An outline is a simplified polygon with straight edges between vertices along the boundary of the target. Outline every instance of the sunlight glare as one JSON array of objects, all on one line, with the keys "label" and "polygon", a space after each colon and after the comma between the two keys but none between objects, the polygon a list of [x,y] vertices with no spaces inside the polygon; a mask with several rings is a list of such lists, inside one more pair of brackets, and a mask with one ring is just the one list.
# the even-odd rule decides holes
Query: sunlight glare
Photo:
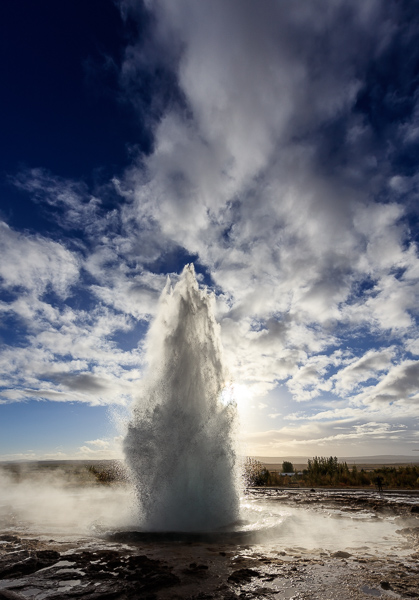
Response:
[{"label": "sunlight glare", "polygon": [[252,398],[252,394],[250,389],[246,385],[230,381],[225,383],[225,387],[221,393],[221,400],[222,404],[226,406],[232,403],[236,404],[239,411],[242,411],[248,407],[249,403]]}]

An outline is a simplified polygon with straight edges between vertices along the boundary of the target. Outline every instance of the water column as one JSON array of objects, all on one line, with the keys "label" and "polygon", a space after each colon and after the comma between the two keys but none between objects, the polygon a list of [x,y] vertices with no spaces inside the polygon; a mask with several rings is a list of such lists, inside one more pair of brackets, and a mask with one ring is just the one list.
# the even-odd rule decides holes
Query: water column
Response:
[{"label": "water column", "polygon": [[233,523],[238,517],[238,496],[234,439],[236,408],[234,402],[223,402],[226,373],[223,363],[219,329],[213,314],[214,296],[199,288],[192,265],[187,265],[174,289],[168,283],[162,293],[156,317],[150,328],[146,342],[147,366],[124,443],[125,457],[134,484],[137,503],[139,528],[148,531],[209,531]]}]

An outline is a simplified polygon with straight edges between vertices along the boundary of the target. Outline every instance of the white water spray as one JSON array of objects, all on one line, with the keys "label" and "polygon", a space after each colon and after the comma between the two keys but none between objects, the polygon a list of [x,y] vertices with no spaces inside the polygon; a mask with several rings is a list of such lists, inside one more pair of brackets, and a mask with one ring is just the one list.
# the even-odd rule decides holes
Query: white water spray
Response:
[{"label": "white water spray", "polygon": [[160,299],[157,315],[149,331],[147,339],[147,371],[140,395],[135,404],[124,445],[126,460],[133,477],[139,510],[139,526],[144,531],[208,531],[231,524],[238,518],[239,505],[237,483],[235,472],[236,458],[233,439],[236,412],[235,403],[223,403],[222,394],[225,387],[226,375],[222,360],[219,326],[216,322],[212,310],[213,296],[199,289],[192,264],[184,268],[179,281],[173,289],[167,284]]}]

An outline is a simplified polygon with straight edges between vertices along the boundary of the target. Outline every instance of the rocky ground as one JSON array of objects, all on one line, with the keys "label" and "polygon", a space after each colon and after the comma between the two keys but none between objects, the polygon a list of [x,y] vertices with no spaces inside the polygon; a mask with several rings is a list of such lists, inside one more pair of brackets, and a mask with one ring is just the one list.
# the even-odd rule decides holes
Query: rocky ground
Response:
[{"label": "rocky ground", "polygon": [[10,530],[0,534],[0,599],[25,598],[38,600],[97,599],[145,599],[149,600],[182,599],[247,599],[344,600],[376,597],[389,598],[419,598],[419,505],[417,497],[352,495],[319,491],[314,493],[263,491],[264,496],[271,497],[272,501],[340,509],[350,511],[362,510],[365,505],[377,515],[396,515],[400,540],[396,548],[384,554],[370,547],[351,549],[343,548],[332,551],[299,547],[282,547],[279,540],[274,544],[253,543],[249,540],[191,536],[182,538],[159,536],[151,538],[129,534],[115,534],[106,538],[68,536],[54,539],[39,535],[24,535]]}]

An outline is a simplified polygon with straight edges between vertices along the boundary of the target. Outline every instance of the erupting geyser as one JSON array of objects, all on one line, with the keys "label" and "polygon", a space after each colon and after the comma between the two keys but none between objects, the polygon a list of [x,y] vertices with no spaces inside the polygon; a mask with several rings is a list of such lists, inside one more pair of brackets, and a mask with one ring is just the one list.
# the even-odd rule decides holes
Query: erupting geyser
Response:
[{"label": "erupting geyser", "polygon": [[124,445],[126,460],[133,478],[138,505],[139,528],[149,531],[210,531],[230,524],[237,519],[239,507],[237,483],[235,472],[236,457],[234,448],[233,433],[236,411],[234,402],[226,402],[223,396],[227,374],[223,365],[219,329],[212,312],[213,296],[199,289],[192,264],[184,268],[180,279],[174,288],[167,284],[160,299],[157,315],[149,331],[147,339],[147,369],[140,394],[135,404]]}]

